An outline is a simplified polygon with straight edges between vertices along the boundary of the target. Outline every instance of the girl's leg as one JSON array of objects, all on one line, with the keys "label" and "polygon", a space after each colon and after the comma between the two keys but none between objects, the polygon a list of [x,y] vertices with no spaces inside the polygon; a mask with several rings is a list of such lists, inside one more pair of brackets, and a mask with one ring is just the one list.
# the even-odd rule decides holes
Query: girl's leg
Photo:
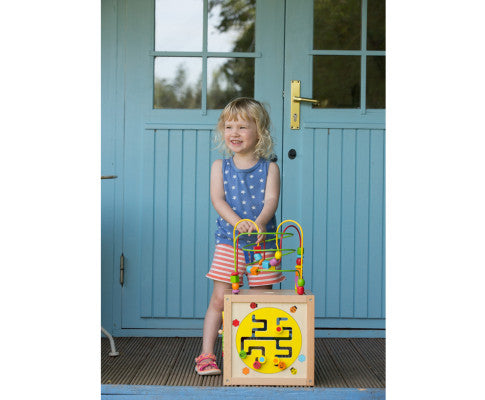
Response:
[{"label": "girl's leg", "polygon": [[231,289],[231,284],[214,280],[213,283],[214,284],[211,299],[205,316],[203,330],[203,336],[202,353],[214,353],[214,347],[215,341],[218,335],[218,330],[220,329],[222,321],[222,312],[224,308],[224,290]]}]

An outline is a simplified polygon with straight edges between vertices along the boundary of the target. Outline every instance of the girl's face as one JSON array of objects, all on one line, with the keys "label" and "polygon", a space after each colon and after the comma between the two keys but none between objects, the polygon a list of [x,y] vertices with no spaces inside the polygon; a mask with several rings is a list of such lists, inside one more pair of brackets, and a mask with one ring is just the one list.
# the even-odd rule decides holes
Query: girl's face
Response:
[{"label": "girl's face", "polygon": [[224,138],[226,146],[234,153],[243,156],[254,154],[258,140],[258,136],[256,123],[251,120],[247,121],[238,116],[238,119],[232,121],[226,120],[224,127]]}]

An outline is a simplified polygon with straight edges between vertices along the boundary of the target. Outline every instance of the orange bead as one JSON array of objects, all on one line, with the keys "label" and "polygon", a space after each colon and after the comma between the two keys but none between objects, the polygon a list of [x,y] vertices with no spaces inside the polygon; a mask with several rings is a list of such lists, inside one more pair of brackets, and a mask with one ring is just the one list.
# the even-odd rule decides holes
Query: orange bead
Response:
[{"label": "orange bead", "polygon": [[232,283],[232,289],[234,290],[238,290],[239,288],[239,283]]}]

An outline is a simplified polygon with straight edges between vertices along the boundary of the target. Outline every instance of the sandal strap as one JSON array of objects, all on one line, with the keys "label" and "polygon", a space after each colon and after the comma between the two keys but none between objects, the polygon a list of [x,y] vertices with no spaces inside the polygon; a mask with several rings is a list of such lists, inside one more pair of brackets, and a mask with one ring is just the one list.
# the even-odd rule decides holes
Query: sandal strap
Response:
[{"label": "sandal strap", "polygon": [[208,368],[209,366],[212,369],[219,369],[217,365],[218,364],[212,363],[207,363],[199,366],[198,367],[199,370],[202,371]]},{"label": "sandal strap", "polygon": [[202,353],[200,356],[195,359],[195,361],[198,365],[201,361],[203,361],[207,359],[211,360],[214,362],[216,361],[216,357],[214,354],[210,353]]}]

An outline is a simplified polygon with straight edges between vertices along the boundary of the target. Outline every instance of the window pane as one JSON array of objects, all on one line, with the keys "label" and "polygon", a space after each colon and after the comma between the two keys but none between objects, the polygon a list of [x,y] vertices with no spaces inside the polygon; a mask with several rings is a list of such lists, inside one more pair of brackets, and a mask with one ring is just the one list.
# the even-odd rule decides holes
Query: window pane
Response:
[{"label": "window pane", "polygon": [[361,0],[314,0],[314,27],[313,48],[316,50],[361,50]]},{"label": "window pane", "polygon": [[367,25],[367,50],[385,50],[385,0],[368,0]]},{"label": "window pane", "polygon": [[202,51],[203,23],[203,0],[156,0],[155,9],[155,51]]},{"label": "window pane", "polygon": [[208,39],[208,51],[227,52],[253,52],[255,48],[255,0],[245,1],[235,1],[209,0]]},{"label": "window pane", "polygon": [[360,57],[356,56],[314,56],[313,65],[313,98],[320,100],[320,104],[317,108],[360,108]]},{"label": "window pane", "polygon": [[202,58],[160,57],[156,57],[154,69],[154,108],[179,108],[192,109],[201,107],[201,90]]},{"label": "window pane", "polygon": [[385,109],[385,56],[367,56],[367,69],[366,92],[366,107],[372,109]]},{"label": "window pane", "polygon": [[207,100],[207,109],[223,109],[228,102],[236,97],[254,97],[254,58],[208,58],[208,77]]}]

